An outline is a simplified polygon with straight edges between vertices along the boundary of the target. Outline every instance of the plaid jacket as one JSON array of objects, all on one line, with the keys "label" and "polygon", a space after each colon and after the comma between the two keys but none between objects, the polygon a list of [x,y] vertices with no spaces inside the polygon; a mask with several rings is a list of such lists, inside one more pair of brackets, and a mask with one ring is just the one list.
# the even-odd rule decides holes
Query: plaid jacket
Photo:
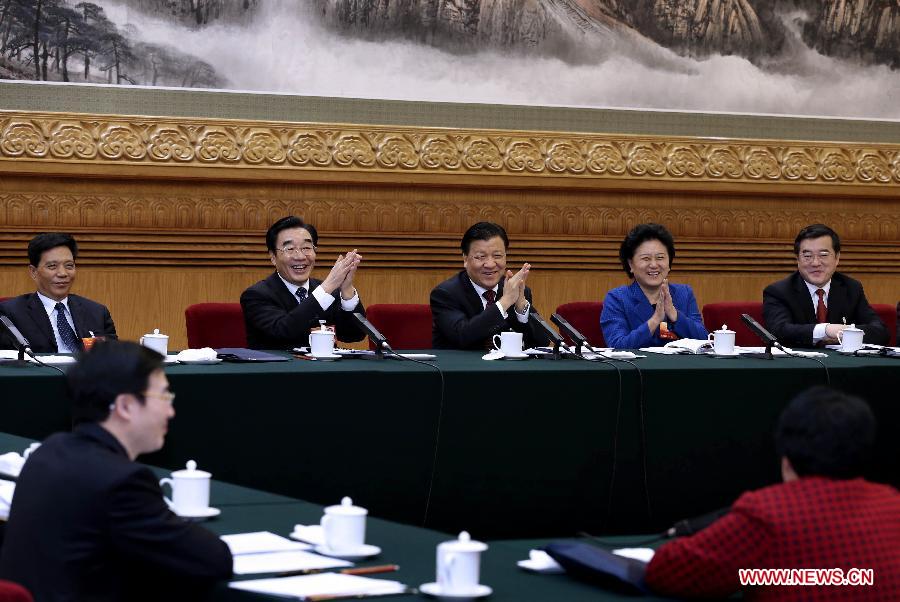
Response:
[{"label": "plaid jacket", "polygon": [[842,480],[808,477],[746,493],[739,498],[728,514],[697,534],[668,543],[660,548],[648,566],[645,578],[648,586],[659,594],[684,597],[725,597],[740,589],[739,568],[842,568],[846,573],[849,568],[874,569],[874,586],[825,585],[749,586],[744,588],[744,599],[757,601],[828,600],[878,601],[900,600],[900,493],[892,487],[858,479]]}]

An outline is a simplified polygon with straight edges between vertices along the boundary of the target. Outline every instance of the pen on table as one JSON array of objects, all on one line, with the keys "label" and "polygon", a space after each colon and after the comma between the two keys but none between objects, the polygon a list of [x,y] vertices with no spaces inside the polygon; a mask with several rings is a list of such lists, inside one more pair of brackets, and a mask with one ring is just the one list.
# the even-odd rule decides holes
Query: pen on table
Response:
[{"label": "pen on table", "polygon": [[328,594],[307,596],[301,599],[311,602],[321,602],[342,599],[355,599],[372,598],[385,596],[418,594],[419,590],[415,588],[407,588],[401,591],[382,592],[372,593],[362,593]]},{"label": "pen on table", "polygon": [[[393,572],[399,570],[399,565],[393,564],[387,565],[380,565],[368,567],[363,567],[344,569],[338,572],[343,574],[356,575],[376,574],[386,572]],[[313,574],[324,572],[328,569],[305,569],[302,570],[282,572],[277,574],[278,577],[282,577]]]}]

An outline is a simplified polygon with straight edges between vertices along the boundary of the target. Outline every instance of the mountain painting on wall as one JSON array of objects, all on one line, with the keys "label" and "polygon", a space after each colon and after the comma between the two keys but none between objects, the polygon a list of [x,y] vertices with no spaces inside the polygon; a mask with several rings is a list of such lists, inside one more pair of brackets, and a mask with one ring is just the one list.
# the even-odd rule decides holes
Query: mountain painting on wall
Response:
[{"label": "mountain painting on wall", "polygon": [[224,89],[303,95],[485,103],[739,112],[900,119],[900,2],[893,0],[393,0],[6,0],[0,0],[0,79]]}]

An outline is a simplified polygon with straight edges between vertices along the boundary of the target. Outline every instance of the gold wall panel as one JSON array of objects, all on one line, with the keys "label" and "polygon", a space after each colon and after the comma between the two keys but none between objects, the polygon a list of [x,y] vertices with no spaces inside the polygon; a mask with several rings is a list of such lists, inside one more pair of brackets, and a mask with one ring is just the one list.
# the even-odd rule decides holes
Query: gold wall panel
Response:
[{"label": "gold wall panel", "polygon": [[790,247],[797,230],[812,222],[827,222],[845,240],[840,269],[862,280],[872,303],[896,303],[900,298],[900,146],[445,129],[0,112],[0,297],[33,290],[24,266],[26,242],[38,231],[59,230],[75,233],[82,249],[75,291],[108,304],[121,334],[132,339],[157,326],[171,335],[173,348],[185,346],[184,307],[203,301],[237,301],[242,290],[271,271],[262,237],[268,224],[285,215],[296,213],[317,226],[321,236],[317,275],[322,277],[339,252],[359,247],[365,258],[357,280],[365,303],[426,303],[432,287],[461,267],[458,239],[469,225],[482,219],[503,223],[511,236],[510,264],[533,263],[530,281],[539,309],[546,314],[565,301],[601,299],[608,289],[628,282],[617,261],[618,244],[630,227],[649,220],[666,224],[676,237],[677,252],[672,279],[693,284],[699,302],[760,299],[763,286],[795,269]]}]

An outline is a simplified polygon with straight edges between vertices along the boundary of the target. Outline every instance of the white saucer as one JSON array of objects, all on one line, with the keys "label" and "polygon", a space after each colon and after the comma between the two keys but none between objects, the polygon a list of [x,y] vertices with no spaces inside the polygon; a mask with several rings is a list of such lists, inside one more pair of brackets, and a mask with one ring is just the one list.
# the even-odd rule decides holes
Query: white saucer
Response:
[{"label": "white saucer", "polygon": [[471,599],[484,597],[490,595],[493,591],[491,587],[481,584],[477,585],[473,593],[465,594],[452,594],[444,593],[436,582],[422,584],[419,588],[420,591],[428,595],[446,599]]},{"label": "white saucer", "polygon": [[305,357],[316,360],[323,361],[332,361],[341,359],[343,355],[335,354],[319,356],[316,356],[310,353],[306,353]]},{"label": "white saucer", "polygon": [[504,354],[500,359],[517,360],[521,360],[526,359],[530,357],[528,354],[523,352],[524,353],[512,355],[508,354]]},{"label": "white saucer", "polygon": [[214,507],[209,507],[203,510],[188,512],[190,513],[180,512],[173,510],[175,514],[183,518],[196,519],[212,518],[221,514],[221,510]]},{"label": "white saucer", "polygon": [[333,551],[324,545],[318,545],[314,546],[314,551],[322,555],[337,558],[348,560],[359,560],[372,557],[381,553],[381,548],[374,545],[364,544],[358,548],[344,551]]},{"label": "white saucer", "polygon": [[180,359],[176,360],[181,364],[202,365],[208,365],[221,363],[224,360],[217,358],[215,359],[190,360]]}]

